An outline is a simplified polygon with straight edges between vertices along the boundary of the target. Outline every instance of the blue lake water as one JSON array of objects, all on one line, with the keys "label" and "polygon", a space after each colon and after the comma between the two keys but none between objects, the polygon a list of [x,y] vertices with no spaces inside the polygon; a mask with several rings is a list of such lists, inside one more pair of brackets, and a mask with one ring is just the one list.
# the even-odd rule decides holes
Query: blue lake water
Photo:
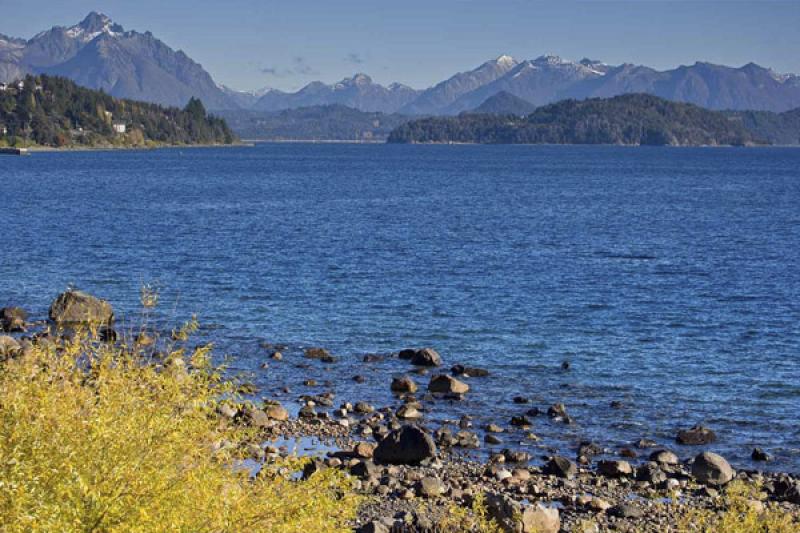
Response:
[{"label": "blue lake water", "polygon": [[[139,287],[153,282],[162,292],[155,323],[173,326],[196,313],[204,327],[200,338],[216,341],[217,353],[234,355],[234,368],[251,370],[264,395],[289,400],[302,393],[336,390],[338,401],[367,399],[381,406],[394,404],[388,389],[391,375],[408,370],[405,362],[360,363],[365,352],[385,353],[412,346],[433,346],[447,362],[488,367],[492,377],[473,380],[466,402],[433,404],[429,424],[470,412],[480,422],[501,422],[526,410],[511,399],[526,394],[541,408],[563,401],[576,423],[569,427],[537,417],[533,431],[542,437],[536,456],[557,448],[573,455],[577,442],[590,438],[613,449],[644,437],[669,445],[685,458],[698,450],[673,444],[676,430],[701,422],[716,430],[720,440],[711,446],[741,467],[753,467],[748,454],[758,444],[777,458],[765,468],[800,470],[800,149],[698,149],[583,147],[266,144],[251,148],[37,154],[28,158],[0,158],[0,305],[17,304],[42,318],[54,296],[70,284],[106,298],[129,325],[140,318]],[[341,362],[298,369],[300,346],[327,346]],[[261,371],[266,342],[288,344],[285,360]],[[329,383],[310,389],[301,384],[309,376]],[[522,432],[505,435],[507,443],[522,441]],[[352,382],[353,374],[364,374],[366,384]]]}]

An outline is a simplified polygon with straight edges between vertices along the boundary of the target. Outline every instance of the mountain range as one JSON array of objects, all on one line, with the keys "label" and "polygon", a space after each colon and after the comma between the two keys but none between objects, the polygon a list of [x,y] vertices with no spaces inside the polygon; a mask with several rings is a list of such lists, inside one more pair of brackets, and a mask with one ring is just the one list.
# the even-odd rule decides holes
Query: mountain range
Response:
[{"label": "mountain range", "polygon": [[564,99],[606,98],[629,93],[648,93],[668,100],[691,103],[710,109],[782,111],[800,107],[800,76],[781,74],[752,63],[737,68],[701,62],[664,71],[633,64],[611,65],[595,60],[568,61],[552,54],[522,61],[505,55],[483,63],[473,70],[459,73],[427,89],[419,90],[397,83],[385,87],[361,73],[332,84],[315,81],[295,92],[266,89],[255,92],[240,92],[216,83],[202,67],[183,52],[174,50],[148,32],[127,31],[104,15],[92,12],[76,26],[55,27],[26,40],[0,35],[0,82],[9,82],[31,73],[64,76],[90,88],[103,90],[114,96],[182,107],[192,96],[199,97],[210,110],[246,109],[267,112],[313,106],[342,105],[368,112],[397,113],[408,115],[451,115],[474,110],[494,95],[504,92],[539,107]]}]

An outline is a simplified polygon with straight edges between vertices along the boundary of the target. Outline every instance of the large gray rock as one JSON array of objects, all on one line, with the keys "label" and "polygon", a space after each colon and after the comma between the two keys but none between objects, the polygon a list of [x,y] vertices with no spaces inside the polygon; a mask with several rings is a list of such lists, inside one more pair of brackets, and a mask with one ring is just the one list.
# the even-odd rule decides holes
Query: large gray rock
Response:
[{"label": "large gray rock", "polygon": [[25,330],[25,325],[28,315],[23,309],[16,307],[8,307],[0,309],[0,331],[7,332],[21,332]]},{"label": "large gray rock", "polygon": [[562,456],[553,456],[545,466],[543,470],[544,474],[552,475],[563,478],[572,479],[577,473],[577,466],[570,460]]},{"label": "large gray rock", "polygon": [[695,459],[692,466],[692,476],[700,483],[713,486],[720,486],[724,485],[733,479],[735,475],[734,471],[726,460],[720,455],[710,452],[705,452],[698,455]]},{"label": "large gray rock", "polygon": [[469,390],[469,386],[465,383],[460,381],[453,377],[446,374],[439,374],[431,378],[428,388],[430,392],[438,393],[457,394],[466,394]]},{"label": "large gray rock", "polygon": [[391,432],[379,443],[374,453],[375,460],[380,463],[397,464],[417,464],[427,459],[434,458],[438,452],[433,438],[420,428],[414,425],[405,425]]},{"label": "large gray rock", "polygon": [[532,505],[523,505],[506,495],[495,493],[488,493],[485,498],[487,513],[498,525],[504,531],[508,533],[558,533],[560,529],[560,517],[558,509],[545,507],[540,504]]},{"label": "large gray rock", "polygon": [[114,319],[113,309],[109,303],[81,291],[71,290],[59,295],[50,306],[48,318],[60,325],[68,325],[89,324],[98,325],[111,323]]}]

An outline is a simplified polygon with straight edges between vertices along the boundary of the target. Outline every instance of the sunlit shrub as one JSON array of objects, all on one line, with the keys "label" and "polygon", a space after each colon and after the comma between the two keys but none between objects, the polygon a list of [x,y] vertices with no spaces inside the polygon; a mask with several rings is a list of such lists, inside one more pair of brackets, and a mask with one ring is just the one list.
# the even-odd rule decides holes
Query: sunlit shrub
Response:
[{"label": "sunlit shrub", "polygon": [[719,533],[797,533],[800,529],[800,521],[798,517],[774,505],[762,501],[763,496],[757,485],[747,484],[739,480],[735,480],[726,487],[722,500],[724,512],[718,513],[706,510],[691,509],[682,519],[680,525],[680,531],[684,532]]},{"label": "sunlit shrub", "polygon": [[[238,467],[241,452],[256,435],[220,419],[215,413],[219,399],[232,396],[232,386],[210,362],[209,347],[184,350],[178,341],[155,360],[134,347],[120,348],[90,340],[90,336],[78,335],[73,340],[39,344],[24,355],[0,364],[0,531],[7,532],[228,532],[251,531],[276,532],[325,532],[346,531],[358,505],[345,477],[331,468],[315,474],[307,481],[297,481],[291,476],[301,465],[299,459],[267,463],[257,477]],[[175,338],[183,340],[194,325],[175,331]]]}]

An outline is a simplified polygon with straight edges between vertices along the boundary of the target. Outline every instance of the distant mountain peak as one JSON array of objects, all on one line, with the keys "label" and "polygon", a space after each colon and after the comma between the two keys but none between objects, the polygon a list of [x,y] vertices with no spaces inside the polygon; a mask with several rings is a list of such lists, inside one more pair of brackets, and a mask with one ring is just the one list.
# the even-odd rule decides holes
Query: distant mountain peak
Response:
[{"label": "distant mountain peak", "polygon": [[124,33],[124,29],[121,25],[114,23],[107,15],[92,11],[80,23],[67,29],[65,34],[71,38],[80,40],[84,42],[88,42],[103,34],[114,36]]},{"label": "distant mountain peak", "polygon": [[512,66],[517,64],[517,60],[511,56],[503,54],[505,55],[501,55],[494,60],[498,65],[507,66]]},{"label": "distant mountain peak", "polygon": [[366,74],[362,73],[357,73],[349,78],[345,78],[335,85],[338,88],[352,86],[363,86],[372,84],[373,82],[372,78]]}]

